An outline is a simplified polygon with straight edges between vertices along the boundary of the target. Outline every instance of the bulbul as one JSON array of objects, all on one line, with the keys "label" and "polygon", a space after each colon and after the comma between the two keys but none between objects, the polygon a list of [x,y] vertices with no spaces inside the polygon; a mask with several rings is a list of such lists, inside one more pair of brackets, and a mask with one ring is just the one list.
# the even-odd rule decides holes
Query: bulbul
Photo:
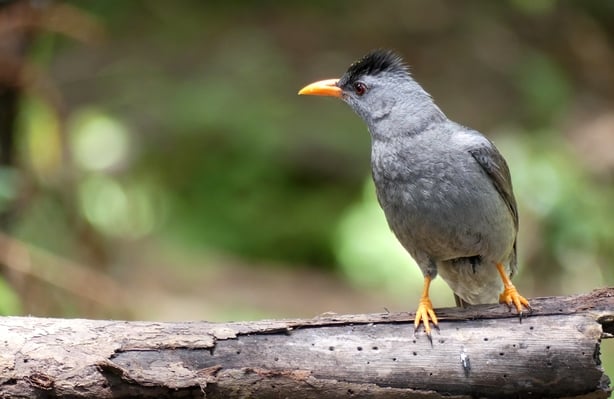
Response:
[{"label": "bulbul", "polygon": [[366,123],[371,137],[371,166],[378,199],[391,229],[401,243],[418,264],[424,276],[424,287],[414,321],[415,330],[422,324],[430,340],[431,322],[436,328],[438,322],[429,295],[430,282],[439,274],[454,292],[458,305],[501,302],[515,307],[522,318],[523,308],[531,309],[528,301],[520,295],[510,279],[517,270],[516,242],[518,227],[518,213],[509,170],[505,160],[493,143],[477,131],[449,120],[428,94],[411,76],[406,65],[398,55],[388,50],[375,50],[352,64],[341,78],[318,81],[301,89],[298,94],[338,97],[349,105]]}]

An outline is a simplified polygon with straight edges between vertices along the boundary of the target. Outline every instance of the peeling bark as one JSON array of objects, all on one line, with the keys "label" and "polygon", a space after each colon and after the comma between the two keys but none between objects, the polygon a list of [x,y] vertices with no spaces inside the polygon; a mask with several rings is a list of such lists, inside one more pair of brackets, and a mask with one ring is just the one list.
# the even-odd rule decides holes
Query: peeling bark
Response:
[{"label": "peeling bark", "polygon": [[412,314],[329,315],[307,320],[268,320],[253,322],[217,323],[200,322],[168,323],[10,317],[0,319],[0,397],[167,398],[181,397],[234,398],[252,397],[333,398],[470,398],[479,397],[502,398],[531,397],[605,398],[609,396],[609,381],[600,365],[599,352],[600,339],[612,337],[614,330],[614,288],[609,288],[578,296],[538,298],[531,300],[535,312],[521,322],[503,306],[487,305],[461,309],[438,309],[441,331],[434,334],[432,344],[421,332],[413,336]]}]

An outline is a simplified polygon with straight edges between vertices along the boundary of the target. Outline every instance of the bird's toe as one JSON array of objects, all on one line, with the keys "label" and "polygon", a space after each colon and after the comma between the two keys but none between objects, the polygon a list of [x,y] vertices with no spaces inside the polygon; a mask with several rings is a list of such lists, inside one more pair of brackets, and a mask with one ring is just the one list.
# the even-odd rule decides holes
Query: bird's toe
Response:
[{"label": "bird's toe", "polygon": [[420,324],[423,324],[425,333],[430,339],[431,331],[431,322],[433,327],[439,330],[438,321],[437,317],[433,308],[432,303],[428,297],[423,297],[420,301],[416,314],[414,322],[415,332],[419,330]]},{"label": "bird's toe", "polygon": [[530,313],[532,309],[527,299],[518,293],[517,289],[512,285],[511,286],[505,287],[504,291],[500,295],[499,299],[500,303],[506,304],[510,309],[515,308],[522,319],[525,309]]}]

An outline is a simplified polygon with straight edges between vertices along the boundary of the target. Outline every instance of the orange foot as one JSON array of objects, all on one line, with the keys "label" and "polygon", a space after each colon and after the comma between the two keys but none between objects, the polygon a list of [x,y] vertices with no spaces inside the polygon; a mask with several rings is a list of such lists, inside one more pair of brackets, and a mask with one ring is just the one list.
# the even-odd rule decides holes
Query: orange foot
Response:
[{"label": "orange foot", "polygon": [[502,264],[497,264],[497,268],[502,279],[504,284],[504,291],[500,294],[499,299],[499,303],[504,303],[511,309],[513,304],[519,314],[520,318],[522,318],[523,312],[523,305],[530,313],[532,309],[527,299],[519,294],[516,288],[512,283],[506,273]]},{"label": "orange foot", "polygon": [[430,341],[431,339],[431,330],[430,323],[432,322],[433,326],[438,329],[438,321],[432,305],[432,303],[429,297],[429,290],[431,278],[429,276],[425,276],[424,283],[424,290],[419,303],[414,322],[415,333],[419,328],[421,322],[424,326],[424,330]]}]

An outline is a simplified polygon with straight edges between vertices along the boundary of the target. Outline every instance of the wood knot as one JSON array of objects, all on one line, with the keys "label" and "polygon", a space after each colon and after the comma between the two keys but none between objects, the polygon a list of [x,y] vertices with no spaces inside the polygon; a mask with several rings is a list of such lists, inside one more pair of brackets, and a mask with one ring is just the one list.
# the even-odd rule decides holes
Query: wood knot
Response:
[{"label": "wood knot", "polygon": [[54,384],[54,380],[49,376],[43,373],[37,372],[25,377],[24,378],[28,384],[37,389],[42,390],[49,391],[53,389]]}]

